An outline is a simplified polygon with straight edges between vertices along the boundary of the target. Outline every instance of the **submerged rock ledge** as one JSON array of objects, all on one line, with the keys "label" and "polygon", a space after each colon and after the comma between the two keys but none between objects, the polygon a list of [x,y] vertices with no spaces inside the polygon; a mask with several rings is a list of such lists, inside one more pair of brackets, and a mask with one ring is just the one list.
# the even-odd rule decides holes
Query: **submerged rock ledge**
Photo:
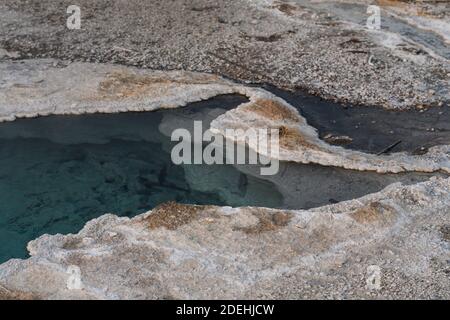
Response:
[{"label": "submerged rock ledge", "polygon": [[[11,260],[0,266],[0,298],[18,297],[40,299],[150,299],[315,298],[450,298],[448,273],[449,243],[448,209],[450,205],[450,179],[433,178],[429,181],[411,186],[392,185],[381,192],[358,199],[307,211],[284,211],[250,207],[240,208],[165,204],[132,219],[119,217],[109,214],[91,221],[76,235],[44,235],[27,245],[32,257],[26,260]],[[380,266],[382,273],[382,286],[380,290],[366,289],[366,268],[371,265]],[[69,266],[77,266],[81,270],[82,290],[68,290],[69,275],[67,271]]]},{"label": "submerged rock ledge", "polygon": [[214,75],[180,71],[165,72],[161,71],[142,70],[135,68],[104,64],[74,63],[67,65],[61,61],[45,59],[0,63],[0,121],[11,121],[17,118],[42,116],[56,114],[111,113],[133,111],[149,111],[165,108],[175,108],[223,94],[240,94],[248,97],[251,101],[215,119],[211,125],[213,131],[223,134],[226,128],[277,128],[288,134],[281,137],[280,160],[302,163],[312,163],[363,171],[375,171],[381,173],[393,173],[417,171],[424,172],[433,172],[437,171],[450,172],[450,145],[431,147],[425,155],[409,155],[405,153],[396,153],[379,156],[346,149],[328,144],[320,139],[316,129],[309,125],[296,109],[280,98],[262,89],[241,85]]},{"label": "submerged rock ledge", "polygon": [[[108,214],[90,221],[77,235],[44,235],[28,244],[31,259],[22,260],[14,259],[0,265],[0,298],[47,299],[66,298],[113,299],[297,298],[450,298],[448,273],[449,237],[450,178],[435,177],[426,182],[410,186],[392,185],[380,192],[357,199],[310,210],[280,210],[251,207],[241,208],[164,204],[147,213],[131,219]],[[184,72],[146,71],[118,66],[76,63],[67,65],[53,59],[0,64],[0,114],[3,121],[49,114],[74,114],[100,112],[148,111],[160,108],[174,108],[221,94],[235,93],[247,96],[250,101],[216,118],[211,125],[214,131],[224,133],[225,128],[269,127],[282,129],[280,159],[290,161],[381,172],[422,171],[450,171],[449,146],[434,147],[424,156],[410,156],[405,153],[377,156],[329,145],[318,138],[317,133],[295,109],[282,99],[262,89],[243,86],[213,75]],[[366,289],[367,266],[376,264],[382,271],[382,287],[379,291]],[[82,290],[69,290],[67,285],[70,275],[66,272],[71,265],[80,268]]]}]

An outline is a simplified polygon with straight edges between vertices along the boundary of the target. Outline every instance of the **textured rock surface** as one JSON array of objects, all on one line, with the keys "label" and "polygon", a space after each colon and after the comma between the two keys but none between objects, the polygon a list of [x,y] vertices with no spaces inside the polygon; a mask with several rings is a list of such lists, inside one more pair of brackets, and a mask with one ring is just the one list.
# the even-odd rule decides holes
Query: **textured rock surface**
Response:
[{"label": "textured rock surface", "polygon": [[[365,26],[367,5],[373,1],[321,1],[299,0],[289,1],[255,0],[194,0],[158,1],[122,0],[77,0],[82,13],[82,30],[66,29],[67,7],[73,4],[70,0],[52,1],[3,0],[0,5],[0,46],[11,53],[0,53],[0,59],[53,58],[75,61],[118,63],[146,68],[170,70],[179,69],[201,72],[210,72],[246,81],[265,82],[289,88],[300,87],[326,98],[352,103],[383,106],[387,108],[410,108],[431,105],[447,104],[450,99],[448,49],[444,42],[435,49],[433,41],[421,43],[398,32],[395,28],[387,30],[384,24],[382,31],[370,31]],[[417,35],[423,38],[436,37],[437,41],[448,23],[448,2],[430,7],[428,16],[437,16],[440,20],[430,22],[422,14],[419,28],[417,21],[406,27],[409,35]],[[390,1],[375,1],[382,6],[383,24],[388,17],[393,23],[387,27],[399,25],[405,15],[399,18],[390,16],[396,12],[388,8]],[[342,10],[336,5],[343,2],[351,4]],[[424,28],[431,31],[423,36]]]},{"label": "textured rock surface", "polygon": [[426,154],[414,156],[405,153],[377,156],[333,146],[319,139],[318,134],[295,109],[282,99],[262,89],[240,85],[213,75],[178,71],[168,72],[141,70],[135,68],[102,64],[74,63],[67,66],[56,60],[24,60],[26,61],[0,63],[0,120],[6,121],[21,117],[32,117],[51,114],[75,114],[99,112],[149,111],[161,108],[173,108],[183,106],[191,102],[204,100],[220,94],[236,93],[247,96],[251,101],[219,117],[211,125],[214,130],[225,135],[224,129],[241,128],[283,128],[285,133],[280,140],[280,156],[281,160],[341,167],[348,169],[395,173],[409,171],[433,172],[441,170],[450,173],[450,149],[449,145],[430,148]]},{"label": "textured rock surface", "polygon": [[213,75],[184,72],[168,72],[144,70],[111,65],[82,63],[66,64],[57,60],[46,59],[42,60],[27,60],[14,63],[0,63],[0,121],[7,121],[22,117],[32,117],[51,114],[75,114],[101,112],[149,111],[161,108],[172,108],[186,105],[191,102],[204,100],[217,95],[235,92],[232,83]]},{"label": "textured rock surface", "polygon": [[[226,130],[231,128],[246,130],[250,128],[257,129],[273,128],[280,129],[280,143],[279,160],[305,163],[314,163],[329,166],[336,166],[348,169],[375,171],[382,173],[391,172],[396,173],[408,171],[415,171],[432,172],[441,170],[450,173],[450,145],[438,146],[429,149],[425,155],[409,155],[405,153],[396,153],[388,155],[376,155],[345,149],[339,146],[333,146],[320,139],[315,128],[309,126],[304,118],[298,114],[298,111],[282,99],[262,91],[256,91],[249,96],[251,101],[236,108],[220,116],[211,123],[212,131],[223,135],[238,142],[243,143],[245,138],[227,135]],[[250,141],[250,147],[257,151],[257,146]]]},{"label": "textured rock surface", "polygon": [[[344,298],[450,298],[449,267],[450,179],[433,178],[427,182],[410,186],[392,185],[383,191],[354,200],[306,211],[283,211],[260,208],[200,207],[166,204],[132,219],[108,215],[91,221],[76,235],[44,235],[29,244],[30,258],[26,260],[11,260],[0,266],[0,298],[43,299],[65,298],[114,299],[139,298]],[[4,121],[18,117],[68,113],[136,111],[176,107],[224,93],[244,94],[251,100],[211,122],[214,129],[241,127],[255,127],[282,127],[281,159],[376,171],[425,170],[449,170],[448,146],[436,147],[424,156],[409,156],[402,154],[375,156],[331,146],[318,139],[316,131],[285,101],[261,89],[246,87],[215,76],[183,72],[152,72],[110,65],[74,64],[66,66],[55,60],[0,63],[0,112]],[[380,290],[366,289],[367,269],[369,265],[378,265],[382,271],[382,286]],[[69,290],[67,286],[71,265],[81,269],[82,290]]]},{"label": "textured rock surface", "polygon": [[[381,192],[358,199],[308,211],[281,211],[259,208],[199,207],[171,204],[163,205],[146,214],[130,219],[107,215],[91,221],[76,235],[45,235],[30,243],[28,247],[32,257],[27,260],[12,260],[0,266],[0,282],[6,295],[21,294],[43,299],[68,298],[122,299],[187,298],[374,298],[450,298],[449,255],[449,233],[450,179],[433,179],[428,182],[410,186],[393,185]],[[382,268],[381,290],[366,289],[367,269],[371,264]],[[81,290],[68,290],[68,266],[80,267],[83,286]]]}]

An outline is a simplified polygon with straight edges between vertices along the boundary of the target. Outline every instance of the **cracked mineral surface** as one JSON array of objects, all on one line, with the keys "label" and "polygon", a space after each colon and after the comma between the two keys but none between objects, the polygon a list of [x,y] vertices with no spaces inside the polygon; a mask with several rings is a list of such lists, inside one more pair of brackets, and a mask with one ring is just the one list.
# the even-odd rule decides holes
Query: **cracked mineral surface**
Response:
[{"label": "cracked mineral surface", "polygon": [[[450,98],[449,3],[436,1],[351,1],[199,0],[153,1],[121,0],[77,1],[82,11],[82,29],[66,29],[66,9],[71,1],[48,1],[5,0],[0,3],[0,122],[0,127],[22,118],[103,113],[146,112],[181,108],[222,95],[235,95],[240,101],[236,107],[207,116],[211,131],[243,145],[246,139],[227,135],[226,129],[271,128],[279,131],[281,174],[267,179],[270,186],[284,197],[280,208],[197,205],[163,202],[146,213],[121,218],[117,212],[101,212],[74,234],[43,234],[28,244],[29,259],[12,259],[0,265],[0,299],[312,299],[316,298],[339,299],[374,298],[401,299],[450,299],[450,153],[449,104]],[[182,120],[171,116],[157,129],[168,138],[173,128],[191,123],[194,115],[187,113]],[[381,30],[371,30],[366,26],[368,4],[381,7]],[[370,266],[377,266],[381,273],[381,286],[375,289],[366,284]],[[193,168],[187,180],[200,191],[207,191],[210,186]],[[80,272],[81,287],[71,289],[68,270],[75,265]],[[254,166],[236,167],[244,176],[257,176]],[[63,139],[42,129],[40,139]],[[18,125],[16,135],[32,136]],[[249,181],[239,178],[239,189]],[[389,116],[399,117],[389,126]],[[250,141],[246,147],[258,150]]]}]

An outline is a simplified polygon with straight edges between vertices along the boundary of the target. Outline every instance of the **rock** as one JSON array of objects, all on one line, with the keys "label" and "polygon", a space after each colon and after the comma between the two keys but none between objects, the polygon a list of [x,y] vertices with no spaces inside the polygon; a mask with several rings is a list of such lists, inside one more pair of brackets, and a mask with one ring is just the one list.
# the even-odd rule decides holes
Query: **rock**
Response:
[{"label": "rock", "polygon": [[3,58],[9,58],[16,59],[20,57],[20,53],[15,51],[11,52],[4,49],[0,48],[0,61]]},{"label": "rock", "polygon": [[323,138],[325,141],[331,144],[340,145],[352,143],[353,139],[349,137],[344,135],[337,136],[330,134],[328,134],[323,137]]},{"label": "rock", "polygon": [[[286,211],[262,208],[228,208],[179,205],[173,203],[162,206],[132,219],[106,215],[91,221],[76,235],[44,235],[28,244],[31,258],[24,260],[12,260],[0,266],[0,288],[6,288],[7,297],[42,299],[85,298],[90,299],[254,299],[265,297],[274,299],[323,298],[352,298],[409,299],[450,298],[450,281],[445,271],[445,260],[448,255],[448,209],[450,205],[450,179],[436,179],[411,186],[392,185],[381,192],[357,199],[307,211],[296,210]],[[381,290],[370,291],[365,288],[367,269],[371,265],[381,266],[383,281]],[[69,267],[80,269],[81,290],[69,290],[67,284],[71,276],[67,271]],[[394,274],[395,283],[387,278]]]},{"label": "rock", "polygon": [[[211,131],[220,134],[234,141],[240,137],[227,137],[224,130],[228,128],[241,128],[245,130],[250,127],[257,129],[278,128],[282,131],[279,156],[279,160],[303,163],[311,163],[357,170],[395,173],[413,171],[434,172],[439,171],[450,172],[449,152],[450,145],[437,146],[429,149],[428,153],[420,156],[397,153],[379,156],[346,149],[332,145],[320,139],[315,128],[309,125],[296,109],[284,100],[265,90],[236,83],[214,75],[181,71],[164,72],[105,64],[75,63],[53,67],[55,60],[48,59],[0,63],[0,82],[6,82],[12,85],[0,86],[0,121],[10,121],[20,117],[30,117],[53,114],[111,113],[131,111],[149,111],[165,108],[175,108],[223,94],[235,93],[248,97],[250,101],[218,117],[211,122]],[[33,91],[31,98],[29,91]]]},{"label": "rock", "polygon": [[[446,267],[448,252],[447,229],[450,200],[450,178],[433,178],[426,182],[405,186],[394,184],[375,194],[310,210],[280,210],[254,207],[238,208],[206,206],[192,206],[169,203],[131,219],[108,214],[88,222],[77,235],[44,235],[29,243],[30,259],[12,260],[0,265],[0,298],[61,299],[222,299],[267,298],[281,299],[316,298],[450,298],[450,285]],[[236,141],[240,138],[226,136],[225,128],[276,128],[280,135],[280,160],[377,172],[434,171],[450,172],[450,146],[446,145],[423,150],[423,154],[409,155],[402,153],[379,156],[333,146],[319,138],[317,131],[286,101],[260,88],[245,86],[213,75],[180,71],[162,72],[105,64],[74,63],[67,66],[54,66],[54,59],[0,63],[0,82],[9,84],[0,88],[0,117],[2,121],[11,121],[16,118],[53,114],[75,114],[99,112],[149,111],[164,108],[174,108],[222,94],[236,93],[247,96],[250,101],[214,119],[211,124],[212,130]],[[386,281],[381,290],[369,292],[364,285],[369,265],[379,265]],[[80,289],[73,288],[70,270],[80,270]],[[155,176],[142,176],[143,183],[153,183]],[[393,247],[397,251],[395,260],[389,252]]]},{"label": "rock", "polygon": [[[218,4],[203,0],[191,6],[180,0],[142,3],[138,0],[132,0],[112,6],[99,15],[97,5],[87,0],[80,0],[79,4],[93,28],[82,28],[81,32],[68,32],[65,23],[57,23],[48,17],[61,17],[61,7],[52,0],[41,0],[42,5],[31,12],[25,2],[2,2],[0,13],[1,42],[7,44],[11,52],[18,51],[22,57],[36,58],[53,57],[64,60],[116,63],[161,70],[181,69],[219,74],[249,83],[260,82],[285,87],[294,77],[299,79],[288,88],[302,87],[326,99],[359,104],[382,106],[398,109],[414,108],[416,104],[431,105],[439,100],[448,101],[450,97],[448,91],[440,90],[434,95],[427,95],[428,89],[448,86],[445,79],[437,75],[449,75],[448,51],[448,11],[446,7],[432,6],[443,18],[426,14],[416,15],[423,10],[419,3],[410,4],[415,10],[396,10],[396,6],[383,6],[383,11],[399,20],[407,20],[409,33],[401,32],[396,28],[383,28],[376,32],[361,27],[359,22],[367,20],[366,8],[370,1],[345,1],[352,4],[343,11],[338,2],[330,1],[316,5],[310,1],[297,1],[289,2],[258,0],[251,1],[231,0]],[[243,34],[282,35],[276,42],[258,41],[257,37],[247,39],[245,47],[241,45]],[[408,104],[408,90],[413,85],[419,97]],[[440,34],[429,41],[412,41],[434,34]],[[132,38],[120,36],[124,33],[133,34]],[[368,59],[372,55],[377,57],[377,61]],[[114,47],[127,48],[116,52]],[[392,98],[387,105],[386,97]],[[65,38],[57,36],[63,33]]]}]

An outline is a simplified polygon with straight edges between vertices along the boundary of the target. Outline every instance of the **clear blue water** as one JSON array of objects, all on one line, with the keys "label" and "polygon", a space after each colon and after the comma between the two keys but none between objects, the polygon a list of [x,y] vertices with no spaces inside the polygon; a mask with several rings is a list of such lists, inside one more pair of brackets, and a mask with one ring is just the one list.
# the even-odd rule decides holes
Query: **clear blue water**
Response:
[{"label": "clear blue water", "polygon": [[240,206],[257,206],[292,209],[305,209],[351,199],[380,190],[393,182],[416,183],[428,179],[432,174],[409,173],[405,174],[378,174],[374,172],[362,172],[330,167],[281,162],[279,174],[272,176],[259,176],[259,166],[243,165],[193,165],[177,166],[172,163],[170,153],[173,144],[170,140],[171,132],[178,127],[192,130],[194,120],[203,120],[204,129],[209,127],[210,120],[247,100],[238,96],[223,96],[179,109],[140,113],[102,114],[75,116],[54,116],[0,123],[0,263],[12,258],[27,258],[26,244],[43,234],[70,233],[78,232],[87,221],[107,213],[130,217],[147,211],[164,202],[175,201],[182,203]]},{"label": "clear blue water", "polygon": [[174,127],[189,126],[193,119],[210,119],[243,101],[241,97],[222,96],[210,101],[196,104],[182,109],[143,113],[130,113],[103,115],[57,116],[18,120],[14,122],[0,124],[0,263],[12,258],[23,258],[27,256],[26,245],[29,241],[43,234],[72,233],[79,231],[87,221],[106,213],[130,216],[145,212],[163,202],[174,200],[182,203],[228,205],[252,205],[278,207],[283,199],[272,183],[248,176],[231,166],[208,166],[204,165],[178,166],[172,164],[170,157],[171,141],[167,134]]}]

